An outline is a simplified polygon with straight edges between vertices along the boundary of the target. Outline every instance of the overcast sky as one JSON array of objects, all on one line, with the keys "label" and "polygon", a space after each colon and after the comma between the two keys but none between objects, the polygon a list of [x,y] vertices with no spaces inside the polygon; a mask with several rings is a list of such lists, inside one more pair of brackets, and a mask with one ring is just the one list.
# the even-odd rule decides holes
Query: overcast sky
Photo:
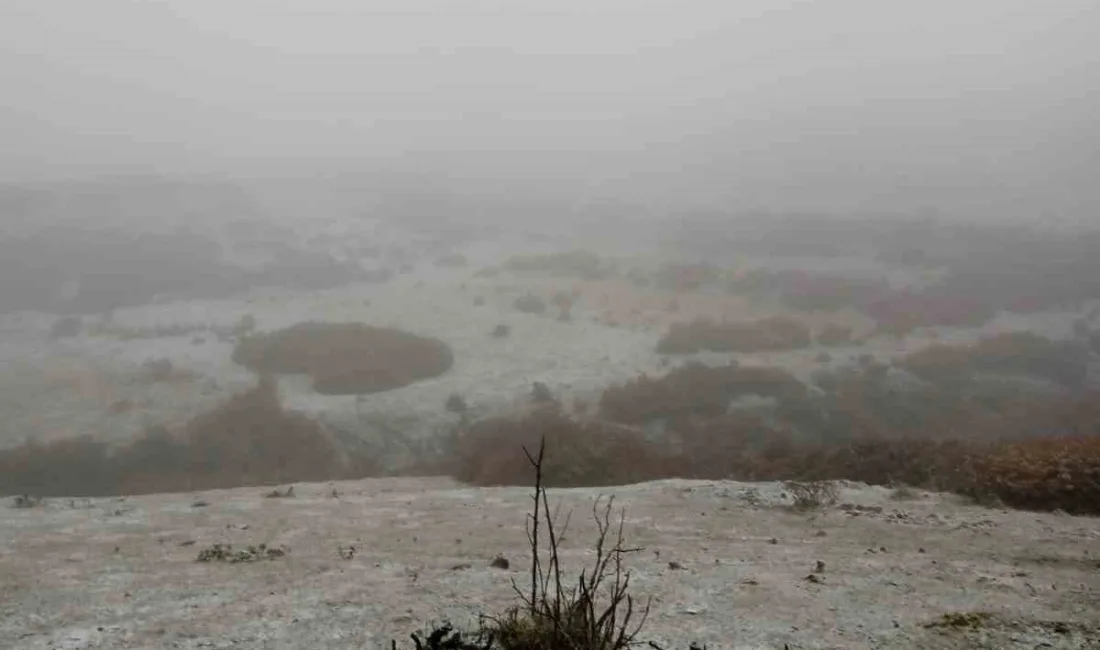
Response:
[{"label": "overcast sky", "polygon": [[474,179],[555,176],[584,182],[603,191],[707,193],[767,206],[966,205],[987,196],[993,204],[1079,209],[1100,207],[1100,1],[1094,0],[833,0],[813,2],[782,0],[499,0],[0,0],[0,176],[6,179],[95,173],[104,170],[215,172],[262,175],[264,170],[416,165]]}]

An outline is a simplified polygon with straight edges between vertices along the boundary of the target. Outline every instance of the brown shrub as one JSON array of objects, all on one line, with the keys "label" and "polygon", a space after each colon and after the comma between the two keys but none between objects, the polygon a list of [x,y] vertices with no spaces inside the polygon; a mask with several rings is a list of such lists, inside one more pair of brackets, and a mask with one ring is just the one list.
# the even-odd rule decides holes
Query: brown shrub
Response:
[{"label": "brown shrub", "polygon": [[860,306],[861,311],[874,320],[879,331],[886,334],[905,335],[921,327],[981,327],[995,316],[998,309],[980,298],[970,295],[933,291],[917,292],[905,290],[892,292],[884,297]]},{"label": "brown shrub", "polygon": [[812,344],[811,331],[804,323],[788,317],[777,316],[756,321],[718,322],[707,319],[698,319],[685,323],[673,324],[666,335],[658,341],[657,352],[663,354],[693,354],[701,351],[746,353],[800,349]]},{"label": "brown shrub", "polygon": [[1030,376],[1051,381],[1070,388],[1079,388],[1084,384],[1087,373],[1084,351],[1078,344],[1051,340],[1030,332],[1018,331],[983,337],[973,344],[957,346],[935,345],[909,355],[900,361],[900,366],[917,376],[930,381],[941,381],[980,372]]},{"label": "brown shrub", "polygon": [[796,481],[790,480],[784,482],[784,486],[793,499],[792,508],[798,511],[815,510],[834,505],[838,499],[838,488],[835,483],[828,481]]},{"label": "brown shrub", "polygon": [[423,379],[440,375],[450,369],[454,362],[452,350],[441,341],[394,329],[371,327],[364,324],[307,322],[269,333],[250,335],[239,342],[233,354],[234,361],[260,374],[308,374],[312,377],[314,390],[322,394],[347,395],[374,393],[398,388]]},{"label": "brown shrub", "polygon": [[460,436],[451,466],[451,474],[457,479],[466,483],[483,486],[527,484],[530,480],[530,466],[523,452],[524,445],[529,449],[538,448],[540,439],[545,437],[547,457],[543,470],[544,484],[553,487],[620,485],[666,477],[665,455],[658,446],[645,440],[640,433],[605,423],[587,422],[571,418],[555,408],[544,408],[521,417],[487,419],[476,423]]},{"label": "brown shrub", "polygon": [[832,323],[824,326],[821,330],[816,333],[815,339],[818,344],[828,346],[846,345],[852,343],[853,332],[852,328]]},{"label": "brown shrub", "polygon": [[755,395],[778,398],[800,398],[806,394],[806,387],[790,374],[780,369],[768,367],[741,367],[734,364],[717,367],[709,367],[700,363],[693,363],[671,371],[661,378],[652,379],[644,375],[623,385],[608,387],[601,396],[599,407],[602,416],[613,421],[628,424],[640,424],[658,419],[676,419],[686,417],[716,417],[725,414],[732,399],[746,395]]},{"label": "brown shrub", "polygon": [[233,397],[211,411],[198,416],[177,433],[158,428],[147,431],[141,438],[112,452],[107,445],[89,437],[57,441],[44,445],[29,442],[20,447],[0,452],[0,493],[57,496],[95,496],[200,490],[348,478],[365,474],[366,458],[346,458],[319,424],[300,414],[284,410],[279,403],[273,381],[263,379],[257,387]]},{"label": "brown shrub", "polygon": [[979,496],[993,496],[1011,507],[1040,510],[1060,509],[1072,514],[1100,514],[1100,435],[1056,437],[1028,440],[1008,444],[978,460],[975,466],[975,494]]}]

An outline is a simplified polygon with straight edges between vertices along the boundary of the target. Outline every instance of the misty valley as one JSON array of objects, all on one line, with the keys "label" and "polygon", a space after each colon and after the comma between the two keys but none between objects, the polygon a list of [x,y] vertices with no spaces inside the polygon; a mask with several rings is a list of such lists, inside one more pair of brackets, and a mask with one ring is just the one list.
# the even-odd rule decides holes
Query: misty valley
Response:
[{"label": "misty valley", "polygon": [[[625,490],[639,516],[677,518],[682,498],[706,499],[690,506],[796,537],[804,512],[824,512],[817,534],[882,537],[867,526],[921,522],[920,555],[936,543],[939,526],[999,526],[1026,540],[1070,549],[1089,542],[1031,531],[1020,516],[1100,515],[1100,230],[960,222],[928,217],[698,211],[624,219],[622,207],[591,207],[553,219],[525,217],[522,200],[493,205],[463,194],[348,196],[316,215],[273,211],[262,186],[206,181],[132,179],[125,182],[7,186],[0,193],[7,229],[0,250],[0,491],[38,526],[44,510],[103,513],[131,526],[136,512],[170,512],[174,497],[199,518],[176,540],[254,538],[217,533],[243,517],[262,527],[270,507],[308,509],[323,537],[284,546],[215,544],[199,551],[200,563],[286,562],[293,552],[316,558],[324,538],[348,561],[357,553],[343,508],[351,504],[381,524],[375,554],[409,546],[404,523],[380,505],[392,490],[418,501],[416,517],[445,517],[458,539],[480,535],[454,518],[452,499],[516,520],[532,478],[530,452],[545,443],[539,489]],[[945,614],[919,633],[958,640],[977,634],[1014,634],[1011,619],[954,619]],[[1052,631],[1036,621],[1032,634],[1076,648],[1097,638],[1088,626]],[[70,534],[98,541],[112,525],[85,518]],[[762,531],[746,548],[762,563],[776,534]],[[88,648],[114,637],[100,629],[67,633]],[[921,561],[916,554],[901,564],[866,564],[859,580]],[[818,567],[849,562],[835,544],[819,551]],[[331,186],[304,184],[300,204],[331,195]],[[497,506],[493,490],[476,497],[469,488],[511,489]],[[898,648],[927,637],[908,632],[895,638]],[[262,506],[248,491],[287,505]],[[423,550],[445,564],[452,551]],[[755,626],[759,639],[788,638]],[[401,619],[376,633],[398,635]],[[159,592],[154,599],[171,608],[173,596]],[[554,209],[533,201],[530,215]],[[372,588],[403,590],[389,581]]]}]

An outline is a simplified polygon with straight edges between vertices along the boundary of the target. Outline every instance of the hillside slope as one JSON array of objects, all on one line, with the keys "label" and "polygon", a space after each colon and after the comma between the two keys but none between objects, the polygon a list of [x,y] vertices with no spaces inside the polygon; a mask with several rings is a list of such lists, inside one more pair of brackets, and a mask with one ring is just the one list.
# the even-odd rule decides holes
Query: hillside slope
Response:
[{"label": "hillside slope", "polygon": [[[32,508],[3,508],[0,520],[0,646],[15,648],[306,648],[331,649],[388,647],[392,637],[404,647],[410,632],[445,619],[469,625],[480,612],[496,613],[514,601],[511,579],[525,586],[529,559],[523,525],[531,491],[523,488],[471,489],[444,479],[402,478],[296,486],[292,498],[265,498],[264,488],[112,499],[52,500]],[[562,556],[568,569],[580,569],[594,530],[590,514],[596,494],[611,494],[626,511],[626,542],[646,549],[629,557],[634,594],[655,599],[642,639],[672,649],[696,642],[714,649],[789,648],[1100,648],[1100,519],[979,508],[945,495],[921,493],[902,501],[888,490],[846,483],[837,505],[808,515],[791,512],[782,485],[674,480],[603,490],[550,490],[550,499],[573,513]],[[217,543],[287,549],[285,556],[244,563],[196,562],[199,552]],[[988,612],[993,616],[960,618],[953,625],[926,627],[950,613]],[[510,570],[489,566],[498,553],[510,560]]]}]

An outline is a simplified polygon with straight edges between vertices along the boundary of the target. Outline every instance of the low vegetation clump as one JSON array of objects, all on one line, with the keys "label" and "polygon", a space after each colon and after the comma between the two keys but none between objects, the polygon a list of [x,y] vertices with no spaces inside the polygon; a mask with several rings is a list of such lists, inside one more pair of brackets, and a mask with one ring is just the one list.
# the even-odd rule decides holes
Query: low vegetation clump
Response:
[{"label": "low vegetation clump", "polygon": [[445,410],[452,413],[463,415],[467,413],[469,409],[466,399],[457,393],[452,393],[445,402]]},{"label": "low vegetation clump", "polygon": [[49,338],[53,339],[72,338],[80,335],[84,328],[84,324],[81,318],[72,316],[58,318],[52,325],[49,334]]},{"label": "low vegetation clump", "polygon": [[0,494],[32,494],[44,496],[98,496],[189,491],[360,477],[377,471],[369,459],[343,454],[326,428],[300,414],[285,410],[279,402],[273,381],[264,379],[257,387],[235,396],[209,412],[197,416],[177,432],[155,427],[133,442],[114,449],[89,437],[60,440],[43,445],[32,441],[0,453]]},{"label": "low vegetation clump", "polygon": [[608,278],[614,275],[616,271],[615,265],[604,260],[591,251],[577,250],[545,254],[522,255],[510,257],[502,266],[504,270],[514,272],[536,273],[561,277],[571,277],[586,280],[599,280]]},{"label": "low vegetation clump", "polygon": [[1028,332],[1019,331],[1000,334],[982,338],[973,344],[960,346],[936,345],[906,356],[898,365],[924,380],[935,382],[949,381],[962,377],[971,377],[977,373],[1023,376],[1046,380],[1070,389],[1079,389],[1087,378],[1086,352],[1080,344],[1070,341],[1056,341]]},{"label": "low vegetation clump", "polygon": [[839,346],[853,344],[853,332],[851,327],[831,323],[826,325],[820,330],[815,333],[815,340],[819,345],[828,346]]},{"label": "low vegetation clump", "polygon": [[161,357],[159,358],[149,359],[142,363],[139,376],[144,381],[153,383],[175,381],[187,381],[196,379],[198,375],[192,371],[175,367],[170,359]]},{"label": "low vegetation clump", "polygon": [[732,363],[724,366],[711,367],[700,363],[692,363],[672,370],[660,378],[640,377],[622,385],[609,387],[601,395],[599,406],[601,416],[612,421],[627,424],[642,424],[662,419],[674,420],[689,417],[713,418],[727,414],[732,400],[748,395],[776,398],[802,398],[806,393],[806,387],[792,375],[778,368],[741,366]]},{"label": "low vegetation clump", "polygon": [[816,510],[837,504],[838,496],[838,489],[835,483],[828,481],[785,481],[783,485],[792,498],[792,509],[799,511]]},{"label": "low vegetation clump", "polygon": [[418,381],[443,374],[453,366],[454,358],[449,346],[437,339],[423,337],[396,329],[374,327],[362,324],[306,322],[269,333],[251,335],[239,341],[233,355],[234,361],[260,374],[306,374],[312,378],[314,390],[322,394],[339,395],[360,395],[396,389]]},{"label": "low vegetation clump", "polygon": [[519,312],[531,314],[543,314],[547,309],[547,304],[543,299],[531,294],[527,294],[516,299],[513,303],[513,307]]},{"label": "low vegetation clump", "polygon": [[[1060,509],[1075,513],[1100,512],[1100,402],[1090,395],[1048,394],[1022,396],[1016,388],[989,390],[980,382],[943,385],[906,382],[887,366],[873,363],[828,373],[829,380],[813,391],[790,375],[774,368],[685,366],[658,378],[641,377],[624,385],[609,387],[601,397],[597,421],[574,419],[552,409],[517,419],[496,419],[475,423],[459,444],[463,449],[457,479],[485,485],[515,484],[523,460],[517,456],[518,444],[544,433],[550,444],[560,444],[567,467],[553,467],[554,480],[566,485],[606,485],[669,477],[802,482],[849,480],[894,488],[900,484],[928,490],[954,492],[981,500],[1043,510]],[[751,394],[765,399],[741,405]]]},{"label": "low vegetation clump", "polygon": [[475,423],[459,436],[449,472],[458,480],[474,485],[489,486],[523,484],[527,475],[527,463],[522,451],[524,446],[532,447],[544,438],[551,455],[543,470],[545,485],[552,487],[619,485],[649,480],[662,475],[663,458],[657,447],[637,432],[605,423],[582,421],[571,417],[554,408],[544,408],[521,417],[509,418],[503,417],[486,419]]},{"label": "low vegetation clump", "polygon": [[1061,510],[1073,514],[1100,514],[1100,426],[1089,435],[1083,436],[1041,438],[1016,442],[1002,446],[975,462],[974,491],[977,496],[989,495],[1012,507],[1039,510]]},{"label": "low vegetation clump", "polygon": [[94,322],[87,327],[87,333],[91,336],[127,341],[192,336],[208,332],[215,334],[221,340],[227,340],[233,336],[233,327],[216,326],[206,323],[170,323],[147,326],[129,326],[113,322]]},{"label": "low vegetation clump", "polygon": [[264,560],[273,560],[285,557],[287,549],[280,547],[269,547],[265,544],[251,545],[241,549],[233,550],[232,545],[216,543],[209,547],[201,549],[195,561],[203,563],[221,562],[231,564],[252,563]]},{"label": "low vegetation clump", "polygon": [[12,507],[19,509],[26,509],[35,508],[41,506],[44,502],[43,498],[26,494],[21,495],[16,495],[13,500]]},{"label": "low vegetation clump", "polygon": [[994,318],[999,310],[978,296],[941,291],[934,287],[922,291],[904,290],[895,291],[885,297],[860,307],[861,311],[874,320],[880,333],[903,336],[921,327],[981,327]]},{"label": "low vegetation clump", "polygon": [[802,349],[812,344],[811,330],[802,322],[789,317],[778,316],[754,321],[719,322],[708,319],[697,319],[689,322],[673,324],[667,333],[658,343],[657,352],[663,354],[694,354],[702,351],[750,353]]}]

